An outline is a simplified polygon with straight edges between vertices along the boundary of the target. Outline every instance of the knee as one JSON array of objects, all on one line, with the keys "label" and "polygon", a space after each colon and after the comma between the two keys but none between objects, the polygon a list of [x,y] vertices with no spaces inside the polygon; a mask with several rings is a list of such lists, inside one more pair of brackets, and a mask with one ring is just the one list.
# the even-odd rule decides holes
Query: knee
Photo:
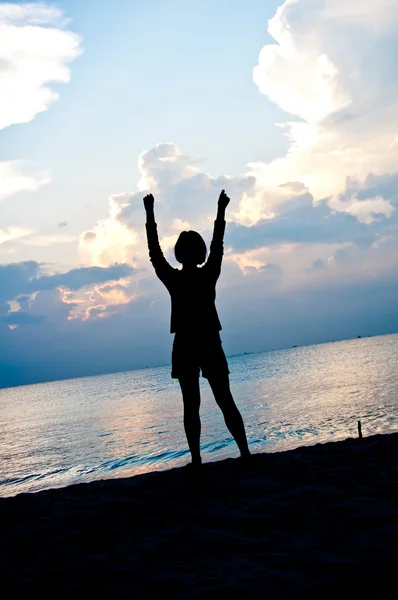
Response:
[{"label": "knee", "polygon": [[216,396],[216,401],[218,405],[223,412],[228,412],[233,411],[236,407],[236,406],[231,393],[227,392],[228,393],[223,393]]},{"label": "knee", "polygon": [[199,414],[200,405],[200,401],[196,400],[192,400],[192,398],[190,398],[188,402],[184,400],[184,416],[187,418],[194,418],[198,416]]}]

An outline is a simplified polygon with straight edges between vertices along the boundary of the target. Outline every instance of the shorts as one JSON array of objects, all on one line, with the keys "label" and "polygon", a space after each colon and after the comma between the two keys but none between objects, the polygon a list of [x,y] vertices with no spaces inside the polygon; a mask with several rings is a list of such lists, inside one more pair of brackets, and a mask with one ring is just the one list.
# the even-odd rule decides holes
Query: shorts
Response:
[{"label": "shorts", "polygon": [[219,332],[202,334],[193,334],[189,335],[181,333],[176,333],[173,344],[172,355],[172,370],[171,377],[178,379],[187,376],[199,376],[201,369],[203,377],[208,378],[214,376],[227,375],[230,373],[221,340]]}]

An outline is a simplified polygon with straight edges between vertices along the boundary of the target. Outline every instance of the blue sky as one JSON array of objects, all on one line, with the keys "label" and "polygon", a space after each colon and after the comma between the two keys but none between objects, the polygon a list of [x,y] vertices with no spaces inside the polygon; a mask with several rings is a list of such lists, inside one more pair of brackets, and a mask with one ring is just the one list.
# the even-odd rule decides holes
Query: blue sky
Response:
[{"label": "blue sky", "polygon": [[169,303],[166,290],[154,278],[147,255],[143,224],[142,197],[147,190],[155,193],[162,244],[171,261],[174,241],[182,228],[197,228],[209,242],[218,193],[225,187],[230,196],[223,274],[218,287],[218,303],[226,352],[232,353],[398,330],[397,287],[398,123],[397,49],[398,9],[395,0],[294,0],[280,1],[182,0],[70,0],[53,3],[0,2],[0,314],[1,386],[168,362],[171,340],[168,333]]}]

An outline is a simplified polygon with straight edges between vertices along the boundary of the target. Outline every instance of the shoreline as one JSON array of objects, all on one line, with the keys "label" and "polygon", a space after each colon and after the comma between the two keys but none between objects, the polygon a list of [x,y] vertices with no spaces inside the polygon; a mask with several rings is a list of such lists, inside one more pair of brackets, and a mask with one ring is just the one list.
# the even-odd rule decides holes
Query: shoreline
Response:
[{"label": "shoreline", "polygon": [[255,454],[249,467],[236,458],[204,463],[198,475],[183,467],[143,474],[128,478],[108,479],[9,497],[0,499],[1,555],[0,567],[2,598],[31,597],[51,597],[82,591],[100,596],[150,598],[213,598],[228,594],[229,598],[304,597],[326,593],[361,598],[393,598],[398,557],[398,432],[309,446],[268,454]]}]

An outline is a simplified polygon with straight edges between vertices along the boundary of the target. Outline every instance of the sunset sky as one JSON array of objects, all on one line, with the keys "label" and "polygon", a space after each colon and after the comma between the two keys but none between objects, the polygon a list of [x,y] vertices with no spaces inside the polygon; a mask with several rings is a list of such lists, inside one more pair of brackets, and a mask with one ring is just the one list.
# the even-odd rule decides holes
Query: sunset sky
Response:
[{"label": "sunset sky", "polygon": [[163,248],[174,267],[173,246],[181,229],[197,229],[209,244],[219,193],[224,187],[230,197],[223,269],[216,293],[225,353],[232,354],[398,331],[398,3],[394,0],[190,0],[62,0],[55,3],[0,2],[0,387],[168,363],[172,339],[169,333],[170,302],[167,291],[155,278],[147,255],[142,198],[149,191],[155,195],[157,220]]}]

